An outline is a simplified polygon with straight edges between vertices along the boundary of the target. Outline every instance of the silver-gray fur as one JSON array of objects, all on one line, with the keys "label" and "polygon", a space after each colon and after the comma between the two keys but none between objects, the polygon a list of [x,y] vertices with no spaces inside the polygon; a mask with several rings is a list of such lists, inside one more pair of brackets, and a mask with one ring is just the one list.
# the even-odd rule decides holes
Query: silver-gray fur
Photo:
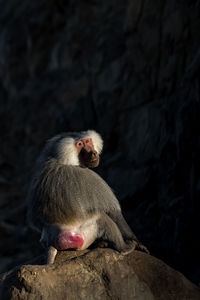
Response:
[{"label": "silver-gray fur", "polygon": [[[75,230],[83,236],[86,235],[84,240],[87,240],[81,249],[88,246],[97,239],[101,239],[109,243],[116,250],[126,253],[135,248],[148,252],[144,246],[140,244],[124,219],[122,215],[119,203],[111,189],[100,176],[88,168],[80,167],[79,158],[75,143],[80,139],[88,137],[92,138],[95,150],[99,153],[102,151],[103,142],[99,134],[94,131],[91,130],[77,133],[65,133],[52,138],[48,141],[37,162],[32,182],[30,187],[28,199],[28,217],[30,225],[42,233],[42,240],[48,249],[47,260],[48,263],[53,263],[57,251],[53,245],[53,241],[56,237],[57,227],[61,232]],[[87,221],[94,223],[93,234],[89,228],[85,229],[87,225]]]},{"label": "silver-gray fur", "polygon": [[52,158],[46,162],[40,172],[38,172],[33,181],[29,193],[29,205],[30,219],[35,227],[37,227],[40,231],[45,224],[64,224],[70,220],[71,221],[81,218],[86,218],[91,215],[100,211],[104,211],[108,214],[118,210],[121,214],[121,210],[119,204],[111,189],[101,177],[90,169],[76,166],[64,165],[58,163],[56,159]]}]

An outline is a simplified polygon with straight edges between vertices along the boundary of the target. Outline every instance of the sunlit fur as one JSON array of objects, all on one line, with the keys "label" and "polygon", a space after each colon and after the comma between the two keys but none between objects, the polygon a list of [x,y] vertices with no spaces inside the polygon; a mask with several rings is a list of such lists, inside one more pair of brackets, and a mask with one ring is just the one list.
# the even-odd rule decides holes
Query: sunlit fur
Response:
[{"label": "sunlit fur", "polygon": [[68,137],[64,138],[63,138],[58,145],[58,153],[59,161],[63,164],[67,165],[71,165],[78,166],[79,164],[79,160],[77,152],[77,150],[75,147],[75,139]]},{"label": "sunlit fur", "polygon": [[[44,148],[37,161],[32,181],[29,192],[29,219],[31,226],[41,230],[41,219],[45,219],[47,215],[51,220],[45,221],[52,223],[57,219],[60,223],[65,222],[62,220],[76,219],[77,215],[82,218],[84,213],[86,212],[85,207],[89,207],[94,206],[96,210],[101,206],[103,206],[105,210],[110,210],[114,204],[120,211],[120,207],[117,200],[109,187],[98,175],[87,168],[84,169],[79,167],[80,165],[77,148],[75,147],[75,143],[80,139],[89,137],[92,138],[94,148],[99,154],[102,150],[103,146],[103,141],[99,133],[93,130],[86,130],[88,131],[62,133],[48,140]],[[104,189],[107,196],[109,195],[110,201],[108,202],[106,197],[102,197]],[[95,190],[95,194],[90,191],[91,186]],[[66,202],[68,209],[65,209]],[[37,219],[34,221],[31,219]],[[41,217],[41,212],[43,216]]]},{"label": "sunlit fur", "polygon": [[66,224],[78,219],[83,219],[89,215],[87,214],[92,214],[97,213],[100,209],[106,212],[113,211],[121,211],[118,201],[110,188],[100,176],[88,168],[82,168],[77,166],[73,166],[58,164],[57,159],[50,159],[37,174],[34,179],[31,186],[29,203],[30,207],[31,219],[34,226],[41,230],[42,226],[45,224]]}]

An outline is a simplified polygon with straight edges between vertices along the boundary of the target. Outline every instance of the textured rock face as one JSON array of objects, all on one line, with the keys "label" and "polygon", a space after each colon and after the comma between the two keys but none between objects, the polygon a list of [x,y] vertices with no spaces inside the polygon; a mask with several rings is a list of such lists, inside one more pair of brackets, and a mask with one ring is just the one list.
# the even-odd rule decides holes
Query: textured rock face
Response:
[{"label": "textured rock face", "polygon": [[149,255],[134,250],[129,256],[123,256],[111,250],[99,249],[87,253],[87,251],[73,252],[65,253],[67,252],[60,253],[54,265],[45,266],[31,265],[23,266],[4,275],[1,282],[1,297],[5,300],[17,299],[26,300],[32,300],[71,299],[110,299],[129,300],[133,299],[148,300],[164,300],[168,299],[173,300],[200,300],[200,289],[187,280],[183,275],[175,271],[159,260]]},{"label": "textured rock face", "polygon": [[0,208],[2,212],[0,218],[1,248],[0,271],[4,271],[16,264],[23,262],[42,251],[37,241],[39,237],[26,229],[26,209],[25,198],[30,177],[30,171],[45,140],[62,131],[94,128],[101,133],[105,141],[105,147],[101,166],[98,170],[113,188],[122,204],[128,222],[141,240],[155,254],[183,272],[194,281],[199,283],[200,273],[200,263],[199,259],[200,243],[196,237],[200,234],[199,202],[200,190],[200,180],[199,95],[200,37],[199,1],[178,1],[132,0],[82,1],[44,0],[26,1],[11,0],[2,2],[3,8],[0,12],[0,95],[1,102],[0,111],[1,144],[0,151]]}]

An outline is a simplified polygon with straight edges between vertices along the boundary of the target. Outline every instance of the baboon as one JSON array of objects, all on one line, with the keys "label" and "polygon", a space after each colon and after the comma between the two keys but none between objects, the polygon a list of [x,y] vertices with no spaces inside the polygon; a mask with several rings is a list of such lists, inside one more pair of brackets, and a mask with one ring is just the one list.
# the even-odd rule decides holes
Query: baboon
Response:
[{"label": "baboon", "polygon": [[124,254],[128,253],[134,249],[138,249],[142,251],[149,252],[137,239],[123,217],[119,203],[111,189],[103,179],[89,168],[93,168],[99,166],[99,156],[102,150],[103,144],[101,136],[96,132],[92,130],[61,134],[54,137],[47,142],[36,164],[35,170],[29,192],[28,201],[28,218],[32,227],[41,232],[41,243],[47,250],[47,263],[53,263],[58,250],[70,249],[86,249],[96,241],[101,241],[116,250]]}]

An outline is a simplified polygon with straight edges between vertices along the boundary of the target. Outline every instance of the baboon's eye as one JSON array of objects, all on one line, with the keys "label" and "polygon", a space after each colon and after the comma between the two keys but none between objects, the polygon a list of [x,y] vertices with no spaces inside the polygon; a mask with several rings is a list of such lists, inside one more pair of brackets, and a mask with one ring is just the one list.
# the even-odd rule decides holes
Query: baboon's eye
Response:
[{"label": "baboon's eye", "polygon": [[78,148],[79,149],[83,147],[83,142],[82,141],[78,141],[75,145],[77,149]]}]

